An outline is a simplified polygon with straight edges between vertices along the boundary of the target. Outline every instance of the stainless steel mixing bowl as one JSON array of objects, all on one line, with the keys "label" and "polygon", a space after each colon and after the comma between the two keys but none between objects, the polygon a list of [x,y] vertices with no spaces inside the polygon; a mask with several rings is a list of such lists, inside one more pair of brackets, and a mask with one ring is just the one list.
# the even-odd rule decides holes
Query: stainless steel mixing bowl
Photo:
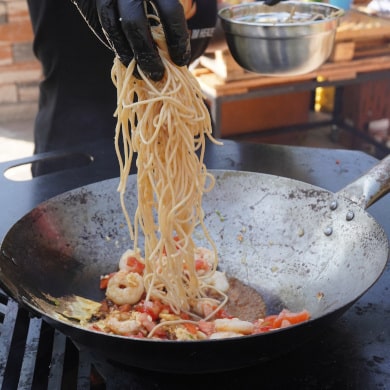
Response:
[{"label": "stainless steel mixing bowl", "polygon": [[260,2],[246,3],[221,9],[218,14],[224,31],[229,49],[236,62],[249,71],[269,75],[296,75],[311,72],[323,64],[331,54],[334,45],[336,30],[343,12],[341,9],[324,3],[287,1],[270,7]]}]

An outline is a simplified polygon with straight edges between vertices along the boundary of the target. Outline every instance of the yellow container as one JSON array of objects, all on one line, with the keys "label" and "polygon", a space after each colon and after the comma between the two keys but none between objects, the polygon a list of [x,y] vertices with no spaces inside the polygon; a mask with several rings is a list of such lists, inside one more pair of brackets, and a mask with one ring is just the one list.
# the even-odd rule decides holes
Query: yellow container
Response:
[{"label": "yellow container", "polygon": [[[333,112],[334,108],[335,87],[317,87],[315,91],[315,99],[314,110],[317,112],[324,112],[329,113]],[[325,80],[322,76],[318,76],[316,80],[320,82]]]}]

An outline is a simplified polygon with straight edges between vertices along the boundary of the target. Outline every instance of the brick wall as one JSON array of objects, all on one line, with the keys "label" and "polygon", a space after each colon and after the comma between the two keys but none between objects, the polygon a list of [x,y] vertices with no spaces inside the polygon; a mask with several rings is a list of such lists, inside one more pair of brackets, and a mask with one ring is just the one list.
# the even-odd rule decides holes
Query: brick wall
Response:
[{"label": "brick wall", "polygon": [[37,112],[38,86],[41,75],[41,68],[32,51],[32,45],[33,35],[26,0],[0,0],[0,122],[4,122],[16,120],[33,118]]}]

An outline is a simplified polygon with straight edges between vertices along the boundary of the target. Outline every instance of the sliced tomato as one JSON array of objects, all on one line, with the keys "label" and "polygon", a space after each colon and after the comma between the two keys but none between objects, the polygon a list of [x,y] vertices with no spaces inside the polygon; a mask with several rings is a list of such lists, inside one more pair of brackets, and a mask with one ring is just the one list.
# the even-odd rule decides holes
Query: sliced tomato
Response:
[{"label": "sliced tomato", "polygon": [[229,315],[226,310],[222,309],[221,309],[216,313],[215,317],[217,318],[221,318],[219,319],[225,318],[230,319],[234,317],[230,315]]},{"label": "sliced tomato", "polygon": [[109,279],[117,272],[112,272],[114,273],[107,274],[100,277],[100,286],[99,284],[100,289],[105,290],[107,287]]},{"label": "sliced tomato", "polygon": [[153,336],[163,340],[168,339],[168,335],[164,328],[160,327],[154,331]]},{"label": "sliced tomato", "polygon": [[148,314],[154,321],[158,319],[160,314],[162,310],[167,310],[168,306],[163,304],[159,301],[155,300],[156,301],[142,301],[134,307],[135,310],[139,312]]},{"label": "sliced tomato", "polygon": [[310,314],[307,310],[303,310],[299,312],[286,312],[285,315],[285,319],[289,321],[292,324],[296,324],[304,322],[310,319]]},{"label": "sliced tomato", "polygon": [[129,268],[128,270],[131,272],[137,273],[141,275],[142,275],[145,267],[146,266],[135,257],[133,256],[129,256],[127,259],[126,263]]},{"label": "sliced tomato", "polygon": [[254,333],[262,333],[270,331],[274,329],[270,326],[257,326],[259,327],[255,327],[255,329]]},{"label": "sliced tomato", "polygon": [[267,332],[274,329],[274,322],[277,317],[277,315],[270,315],[261,320],[255,322],[254,325],[255,325],[255,329],[254,333],[262,333]]},{"label": "sliced tomato", "polygon": [[191,323],[183,323],[184,326],[189,333],[196,335],[196,334],[198,330],[198,328],[195,324]]},{"label": "sliced tomato", "polygon": [[200,270],[208,271],[210,268],[210,264],[204,259],[195,259],[195,267],[196,271],[202,271]]},{"label": "sliced tomato", "polygon": [[274,314],[276,315],[270,315],[264,318],[264,320],[261,325],[265,327],[268,327],[273,328],[274,326],[275,321],[278,317],[278,315]]},{"label": "sliced tomato", "polygon": [[281,324],[280,327],[280,328],[284,328],[288,327],[292,325],[293,324],[289,323],[291,322],[285,319],[283,319]]},{"label": "sliced tomato", "polygon": [[303,310],[300,312],[291,312],[288,310],[284,309],[277,315],[270,315],[259,321],[255,323],[255,333],[261,333],[266,332],[277,329],[285,328],[295,324],[298,324],[306,321],[310,319],[310,315],[307,310]]},{"label": "sliced tomato", "polygon": [[190,318],[189,314],[182,312],[180,314],[180,318],[185,320],[189,320]]},{"label": "sliced tomato", "polygon": [[310,313],[306,310],[302,310],[301,312],[292,312],[288,310],[284,309],[279,314],[275,320],[273,324],[273,328],[278,328],[282,327],[283,323],[283,321],[287,321],[292,325],[300,323],[307,321],[310,317]]}]

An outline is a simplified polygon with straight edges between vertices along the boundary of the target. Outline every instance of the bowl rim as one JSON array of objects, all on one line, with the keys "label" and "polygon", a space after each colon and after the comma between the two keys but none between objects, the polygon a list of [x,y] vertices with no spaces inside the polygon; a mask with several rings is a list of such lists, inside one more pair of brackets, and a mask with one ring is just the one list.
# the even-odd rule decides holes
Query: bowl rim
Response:
[{"label": "bowl rim", "polygon": [[271,11],[279,6],[292,6],[297,5],[301,7],[310,6],[314,6],[325,9],[333,9],[335,13],[326,18],[318,20],[311,20],[303,22],[294,23],[272,22],[267,23],[240,21],[234,19],[230,17],[225,16],[229,11],[248,8],[257,8],[265,5],[264,2],[251,2],[232,5],[221,8],[218,12],[218,17],[223,21],[235,25],[265,27],[284,27],[305,26],[316,24],[326,23],[339,20],[343,16],[345,15],[345,11],[341,8],[327,3],[315,2],[289,1],[283,1],[283,2],[269,7]]}]

